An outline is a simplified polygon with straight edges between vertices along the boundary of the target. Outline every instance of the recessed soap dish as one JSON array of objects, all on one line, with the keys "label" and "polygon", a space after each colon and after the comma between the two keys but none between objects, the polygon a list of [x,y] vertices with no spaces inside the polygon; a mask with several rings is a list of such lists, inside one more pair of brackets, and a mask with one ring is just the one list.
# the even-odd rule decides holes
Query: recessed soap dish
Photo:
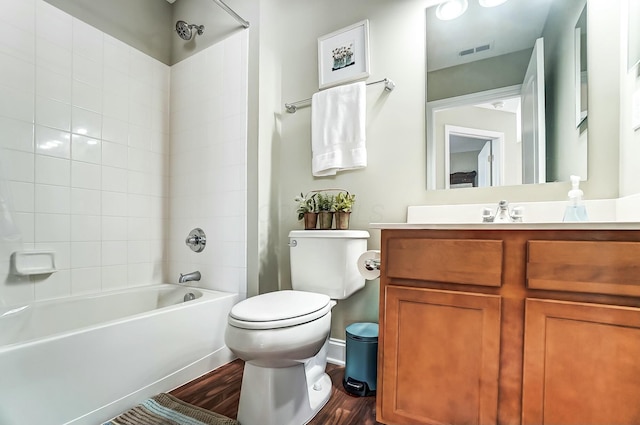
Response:
[{"label": "recessed soap dish", "polygon": [[15,274],[24,276],[29,275],[51,274],[57,271],[55,267],[55,253],[51,251],[19,251],[12,253],[11,260]]}]

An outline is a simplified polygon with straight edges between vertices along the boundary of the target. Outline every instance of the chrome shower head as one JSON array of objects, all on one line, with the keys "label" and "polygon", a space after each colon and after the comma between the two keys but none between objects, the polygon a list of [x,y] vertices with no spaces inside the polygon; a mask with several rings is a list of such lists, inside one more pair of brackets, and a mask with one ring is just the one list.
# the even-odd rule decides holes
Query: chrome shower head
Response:
[{"label": "chrome shower head", "polygon": [[179,36],[184,40],[189,41],[193,36],[193,30],[195,29],[198,35],[202,35],[204,31],[204,25],[197,25],[189,24],[184,21],[180,20],[176,22],[176,31]]}]

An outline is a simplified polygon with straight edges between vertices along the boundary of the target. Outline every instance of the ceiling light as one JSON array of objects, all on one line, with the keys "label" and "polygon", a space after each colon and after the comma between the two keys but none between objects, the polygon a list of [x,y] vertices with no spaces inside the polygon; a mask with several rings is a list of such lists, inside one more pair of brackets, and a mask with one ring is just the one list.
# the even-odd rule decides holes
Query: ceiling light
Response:
[{"label": "ceiling light", "polygon": [[506,2],[508,0],[479,0],[479,4],[484,7],[494,7],[502,4]]},{"label": "ceiling light", "polygon": [[468,6],[468,0],[447,0],[439,5],[436,10],[436,15],[439,19],[444,20],[451,20],[456,18],[460,16],[467,10]]}]

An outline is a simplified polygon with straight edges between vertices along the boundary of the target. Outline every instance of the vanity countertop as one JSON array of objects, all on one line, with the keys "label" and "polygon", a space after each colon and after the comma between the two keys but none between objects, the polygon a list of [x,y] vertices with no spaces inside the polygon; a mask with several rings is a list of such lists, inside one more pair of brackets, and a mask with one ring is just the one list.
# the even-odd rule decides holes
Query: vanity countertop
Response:
[{"label": "vanity countertop", "polygon": [[563,222],[529,223],[525,222],[519,223],[485,223],[480,222],[476,223],[370,223],[370,229],[377,229],[422,230],[420,229],[433,230],[640,230],[640,222]]}]

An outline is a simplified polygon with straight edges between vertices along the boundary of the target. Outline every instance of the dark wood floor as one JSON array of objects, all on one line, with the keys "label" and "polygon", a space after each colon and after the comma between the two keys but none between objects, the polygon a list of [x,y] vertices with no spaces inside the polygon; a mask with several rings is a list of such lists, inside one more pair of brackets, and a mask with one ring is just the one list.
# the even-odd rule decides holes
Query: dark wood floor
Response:
[{"label": "dark wood floor", "polygon": [[[174,396],[186,402],[227,416],[236,419],[244,363],[240,360],[236,360],[209,373],[170,392]],[[333,386],[332,395],[327,404],[308,425],[383,425],[375,421],[375,396],[361,397],[352,396],[343,389],[342,382],[345,368],[330,364],[327,367],[327,372],[331,378]]]}]

